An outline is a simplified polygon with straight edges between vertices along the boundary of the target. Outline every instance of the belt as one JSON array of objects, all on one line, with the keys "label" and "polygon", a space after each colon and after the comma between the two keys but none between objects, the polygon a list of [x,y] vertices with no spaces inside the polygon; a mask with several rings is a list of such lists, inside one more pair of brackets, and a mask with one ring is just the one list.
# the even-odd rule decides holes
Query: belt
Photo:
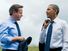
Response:
[{"label": "belt", "polygon": [[15,50],[7,49],[2,49],[2,51],[17,51],[19,50]]}]

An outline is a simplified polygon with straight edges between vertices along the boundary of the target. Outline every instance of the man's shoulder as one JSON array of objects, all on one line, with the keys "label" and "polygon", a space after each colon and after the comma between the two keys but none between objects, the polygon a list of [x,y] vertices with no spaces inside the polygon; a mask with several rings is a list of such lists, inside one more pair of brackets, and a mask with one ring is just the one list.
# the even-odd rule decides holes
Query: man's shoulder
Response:
[{"label": "man's shoulder", "polygon": [[5,19],[7,20],[3,21],[3,23],[7,24],[10,25],[8,24],[13,24],[13,20],[9,19]]},{"label": "man's shoulder", "polygon": [[58,22],[65,23],[63,24],[67,23],[67,21],[63,19],[59,18],[58,21]]},{"label": "man's shoulder", "polygon": [[1,21],[0,24],[2,27],[8,27],[13,26],[13,24],[10,20],[6,19],[8,20]]},{"label": "man's shoulder", "polygon": [[7,25],[2,21],[0,21],[0,33],[3,29],[4,31],[7,27]]},{"label": "man's shoulder", "polygon": [[61,20],[57,22],[60,22],[62,26],[68,26],[68,24],[66,20],[60,19],[58,20]]}]

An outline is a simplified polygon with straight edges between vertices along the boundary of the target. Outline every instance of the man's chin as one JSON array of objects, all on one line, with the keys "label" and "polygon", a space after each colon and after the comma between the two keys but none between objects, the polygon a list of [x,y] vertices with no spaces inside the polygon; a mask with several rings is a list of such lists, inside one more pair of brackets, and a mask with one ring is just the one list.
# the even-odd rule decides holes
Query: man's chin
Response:
[{"label": "man's chin", "polygon": [[50,18],[50,16],[47,16],[47,18]]},{"label": "man's chin", "polygon": [[17,21],[20,21],[20,19],[17,19]]}]

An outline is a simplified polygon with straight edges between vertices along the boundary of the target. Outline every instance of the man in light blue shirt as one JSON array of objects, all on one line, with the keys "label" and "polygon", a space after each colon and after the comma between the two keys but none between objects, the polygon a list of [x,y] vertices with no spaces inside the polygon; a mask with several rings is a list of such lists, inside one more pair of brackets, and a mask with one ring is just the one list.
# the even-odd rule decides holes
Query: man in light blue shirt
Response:
[{"label": "man in light blue shirt", "polygon": [[[10,14],[10,16],[9,19],[6,21],[4,23],[0,24],[0,42],[1,42],[1,45],[3,49],[2,51],[22,51],[21,49],[19,49],[19,44],[22,45],[24,44],[24,45],[26,46],[26,49],[24,50],[23,51],[27,51],[27,46],[25,45],[25,43],[27,43],[27,45],[30,44],[31,41],[30,37],[25,40],[25,38],[21,36],[21,33],[18,24],[17,24],[17,21],[19,21],[21,18],[23,16],[22,13],[24,13],[22,11],[23,11],[22,8],[24,7],[18,4],[15,4],[10,7],[10,9],[9,9],[9,14]],[[22,42],[22,41],[24,41]],[[22,43],[24,43],[22,44]],[[16,23],[16,24],[15,23]],[[16,25],[17,24],[17,25]]]},{"label": "man in light blue shirt", "polygon": [[[47,33],[50,25],[51,25],[51,21],[53,21],[53,25],[52,26],[53,26],[52,31],[50,43],[49,51],[68,51],[68,23],[67,22],[63,20],[58,17],[57,16],[59,12],[59,7],[58,6],[54,4],[50,4],[48,7],[46,12],[47,16],[48,19],[44,21],[42,28],[41,35],[40,36],[39,47],[39,51],[46,51],[45,45],[46,47],[46,41],[48,41],[47,38]],[[50,31],[50,33],[51,33],[51,32]]]}]

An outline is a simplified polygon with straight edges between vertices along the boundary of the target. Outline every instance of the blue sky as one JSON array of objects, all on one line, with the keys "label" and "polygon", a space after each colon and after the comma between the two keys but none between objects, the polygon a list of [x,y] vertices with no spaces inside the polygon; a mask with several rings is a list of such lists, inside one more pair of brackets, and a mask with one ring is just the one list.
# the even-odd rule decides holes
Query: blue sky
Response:
[{"label": "blue sky", "polygon": [[33,38],[33,39],[30,45],[38,45],[40,33],[41,33],[41,26],[46,17],[46,10],[48,5],[51,4],[57,4],[59,6],[60,10],[60,12],[58,16],[59,17],[67,21],[68,23],[68,18],[67,20],[68,14],[68,5],[67,7],[68,3],[67,4],[68,1],[66,0],[1,0],[0,3],[0,20],[2,21],[6,20],[9,16],[9,15],[8,11],[10,6],[13,4],[19,4],[24,6],[23,11],[24,9],[24,15],[20,22],[19,23],[21,29],[23,34],[23,36],[27,38],[28,36],[32,36]]}]

